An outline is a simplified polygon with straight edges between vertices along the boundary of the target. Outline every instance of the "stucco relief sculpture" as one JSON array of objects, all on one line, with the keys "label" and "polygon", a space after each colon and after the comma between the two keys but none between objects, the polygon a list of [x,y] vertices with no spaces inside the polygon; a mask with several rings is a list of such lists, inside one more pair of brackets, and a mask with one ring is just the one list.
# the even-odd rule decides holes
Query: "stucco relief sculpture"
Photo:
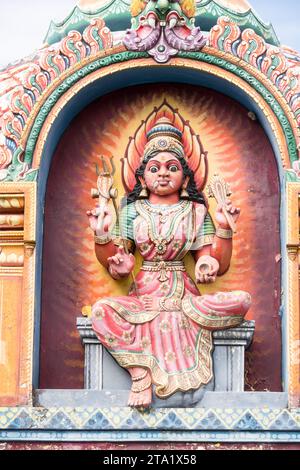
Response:
[{"label": "stucco relief sculpture", "polygon": [[205,45],[206,41],[200,27],[195,27],[195,21],[194,17],[196,10],[195,0],[185,0],[181,1],[177,0],[133,0],[131,4],[132,24],[132,29],[127,29],[124,39],[124,44],[128,50],[139,51],[146,51],[158,62],[162,63],[166,62],[180,51],[196,51],[201,49]]},{"label": "stucco relief sculpture", "polygon": [[[147,407],[151,405],[153,389],[157,397],[164,399],[179,391],[184,392],[198,389],[212,380],[212,332],[240,325],[250,306],[250,295],[244,291],[218,292],[212,295],[201,295],[196,284],[187,273],[183,261],[186,254],[191,251],[195,260],[195,277],[198,284],[212,283],[229,269],[232,252],[232,231],[240,212],[229,199],[220,199],[214,216],[216,227],[209,213],[207,201],[202,192],[207,180],[207,158],[199,138],[179,114],[165,102],[159,108],[153,111],[137,130],[134,137],[130,139],[122,165],[122,175],[126,196],[122,201],[118,221],[110,231],[112,216],[108,204],[110,195],[115,196],[111,191],[112,179],[103,173],[98,178],[99,203],[88,214],[90,225],[95,234],[95,252],[99,261],[115,280],[131,275],[134,281],[127,296],[100,299],[92,306],[92,324],[98,338],[121,366],[128,370],[132,383],[128,404],[137,407]],[[143,264],[135,279],[132,273],[135,263],[134,250],[139,251],[143,259]]]}]

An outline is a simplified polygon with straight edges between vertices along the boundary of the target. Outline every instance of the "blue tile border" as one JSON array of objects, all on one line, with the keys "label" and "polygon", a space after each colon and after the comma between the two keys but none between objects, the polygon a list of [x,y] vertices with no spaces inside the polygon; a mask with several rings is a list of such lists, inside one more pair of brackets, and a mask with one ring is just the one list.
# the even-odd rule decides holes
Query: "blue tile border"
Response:
[{"label": "blue tile border", "polygon": [[215,409],[193,408],[154,409],[146,412],[140,412],[127,407],[121,408],[95,408],[91,407],[81,408],[64,407],[54,408],[26,407],[12,408],[0,408],[0,441],[72,441],[76,442],[85,441],[164,441],[168,440],[180,442],[300,442],[300,408],[292,410],[284,409]]},{"label": "blue tile border", "polygon": [[74,431],[70,430],[60,431],[38,430],[8,430],[4,431],[0,431],[0,441],[4,441],[59,442],[157,442],[191,442],[195,443],[211,442],[264,443],[300,443],[300,432],[270,432],[266,431],[250,432],[222,431],[189,431],[185,432],[173,431],[84,431]]}]

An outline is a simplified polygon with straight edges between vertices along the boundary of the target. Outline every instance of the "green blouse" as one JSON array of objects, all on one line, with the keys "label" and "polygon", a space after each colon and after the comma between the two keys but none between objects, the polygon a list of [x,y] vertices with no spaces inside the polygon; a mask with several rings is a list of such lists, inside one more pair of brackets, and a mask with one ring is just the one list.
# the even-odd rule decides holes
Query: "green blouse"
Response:
[{"label": "green blouse", "polygon": [[[125,206],[120,212],[119,217],[120,224],[116,223],[111,233],[115,244],[119,245],[123,244],[122,239],[128,240],[128,246],[131,251],[135,250],[134,249],[134,221],[138,215],[137,211],[135,207],[135,202]],[[215,227],[212,219],[209,213],[207,213],[204,220],[204,223],[197,227],[195,240],[193,245],[191,249],[193,250],[200,249],[201,247],[212,243],[213,238],[215,234]]]}]

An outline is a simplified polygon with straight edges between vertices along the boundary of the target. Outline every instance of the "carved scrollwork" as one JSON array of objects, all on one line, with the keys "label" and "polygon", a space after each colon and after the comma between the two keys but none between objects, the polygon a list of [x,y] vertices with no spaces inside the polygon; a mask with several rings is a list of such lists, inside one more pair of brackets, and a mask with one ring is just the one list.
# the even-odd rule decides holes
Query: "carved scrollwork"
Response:
[{"label": "carved scrollwork", "polygon": [[132,29],[127,29],[123,42],[126,48],[131,51],[145,51],[159,63],[165,63],[172,57],[177,56],[179,51],[194,51],[201,50],[206,43],[206,39],[200,29],[200,27],[195,27],[193,17],[196,10],[194,0],[179,2],[162,2],[154,0],[152,3],[142,2],[133,2],[131,12],[133,16],[132,21]]},{"label": "carved scrollwork", "polygon": [[265,41],[251,29],[247,29],[242,32],[241,41],[237,49],[237,55],[245,60],[249,63],[255,67],[258,67],[258,59],[267,49]]},{"label": "carved scrollwork", "polygon": [[[17,164],[13,170],[13,179],[24,178],[24,174],[28,172],[29,168],[25,167],[18,160],[20,146],[22,137],[26,131],[27,126],[32,124],[31,115],[41,95],[49,89],[54,80],[58,79],[66,70],[79,63],[88,56],[93,56],[101,50],[112,46],[112,36],[103,19],[93,19],[90,25],[84,30],[82,34],[77,31],[70,31],[66,37],[53,46],[44,48],[37,52],[37,56],[20,70],[16,66],[17,83],[12,90],[10,83],[6,93],[6,106],[0,112],[0,171],[0,180],[7,179],[8,173],[6,169],[11,166],[14,159]],[[14,73],[13,69],[10,74]]]},{"label": "carved scrollwork", "polygon": [[12,153],[4,144],[0,144],[0,170],[3,169],[7,168],[11,162],[13,157]]},{"label": "carved scrollwork", "polygon": [[[144,52],[130,53],[125,57],[124,51],[112,54],[112,60],[102,56],[99,63],[92,61],[94,56],[102,49],[107,49],[113,46],[112,35],[102,19],[92,19],[90,24],[81,35],[78,31],[72,31],[59,44],[39,50],[36,60],[24,66],[18,76],[18,83],[14,90],[10,90],[7,96],[8,105],[0,111],[0,180],[10,181],[19,179],[34,180],[38,172],[30,168],[34,147],[39,133],[36,129],[41,127],[49,111],[46,100],[52,93],[52,107],[58,90],[65,92],[84,76],[100,67],[130,59],[142,59]],[[266,44],[263,38],[250,29],[241,32],[240,27],[227,17],[220,17],[217,24],[212,29],[209,36],[209,46],[216,51],[212,53],[188,52],[191,48],[182,43],[181,57],[204,61],[218,67],[224,68],[242,78],[255,88],[260,80],[259,88],[266,97],[266,101],[276,113],[284,131],[286,142],[290,152],[290,159],[295,162],[299,157],[294,144],[300,141],[300,135],[297,136],[296,123],[300,124],[300,93],[299,70],[289,59],[284,48],[279,48]],[[173,49],[180,48],[181,35],[173,35],[177,30],[179,22],[174,27],[171,16],[166,26]],[[278,104],[277,93],[281,96],[285,103],[285,107]],[[66,76],[65,72],[74,66],[72,77]],[[270,88],[271,82],[277,88],[264,93],[264,88]],[[22,148],[26,143],[25,164],[23,161]],[[241,59],[246,63],[233,63],[234,58]],[[263,73],[266,78],[265,83],[257,72]],[[187,17],[188,24],[192,28],[191,18]],[[64,82],[59,78],[64,75]],[[226,58],[219,54],[227,54]],[[247,73],[251,67],[251,74]],[[82,60],[84,64],[80,67]]]},{"label": "carved scrollwork", "polygon": [[292,110],[299,125],[300,123],[300,101],[299,97],[300,89],[300,68],[293,62],[285,52],[285,48],[281,47],[277,47],[267,44],[264,39],[249,28],[241,32],[240,28],[231,20],[227,17],[219,17],[216,25],[210,30],[209,42],[210,46],[218,50],[226,52],[236,56],[252,65],[265,75],[267,79],[271,80],[281,92]]}]

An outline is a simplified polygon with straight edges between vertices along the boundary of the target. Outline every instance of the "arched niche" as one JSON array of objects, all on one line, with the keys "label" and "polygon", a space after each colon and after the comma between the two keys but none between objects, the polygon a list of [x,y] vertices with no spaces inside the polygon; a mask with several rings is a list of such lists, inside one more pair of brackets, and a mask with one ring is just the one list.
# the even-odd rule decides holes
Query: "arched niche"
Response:
[{"label": "arched niche", "polygon": [[[97,297],[126,287],[117,288],[103,276],[93,257],[93,243],[85,218],[85,210],[92,202],[88,193],[95,180],[92,152],[102,150],[101,144],[106,140],[103,152],[120,153],[142,118],[149,113],[154,104],[159,105],[163,96],[174,99],[184,117],[193,121],[206,149],[213,158],[213,168],[220,170],[233,186],[238,182],[240,191],[233,191],[238,203],[242,194],[244,215],[248,214],[247,220],[242,221],[237,254],[240,261],[235,267],[235,275],[226,281],[233,290],[250,281],[250,290],[255,300],[252,315],[258,325],[254,345],[248,355],[248,389],[281,391],[281,338],[280,321],[281,291],[279,254],[281,250],[280,243],[284,243],[283,229],[280,237],[280,199],[283,188],[282,158],[273,130],[258,104],[241,89],[219,77],[184,69],[168,68],[163,80],[157,69],[152,68],[143,79],[143,85],[137,85],[140,81],[130,69],[99,80],[75,94],[53,123],[45,144],[41,161],[38,188],[40,208],[45,207],[45,216],[38,219],[39,233],[44,229],[44,248],[42,238],[38,239],[37,293],[42,290],[42,298],[38,296],[36,305],[37,319],[41,318],[41,356],[39,388],[78,388],[82,387],[83,361],[81,345],[76,333],[75,320],[84,304],[95,301]],[[256,263],[248,273],[245,267],[251,256],[256,257]],[[255,112],[260,122],[249,119],[248,111]],[[244,179],[240,182],[236,175],[243,163],[245,167],[240,172]],[[76,214],[71,211],[78,203],[80,207]],[[119,115],[128,113],[128,119],[122,120]],[[119,84],[137,86],[124,89]],[[109,135],[112,124],[116,134]],[[220,288],[224,287],[224,280],[219,280]],[[123,142],[121,147],[116,146],[119,139]],[[213,126],[213,116],[216,121],[216,130]]]}]

